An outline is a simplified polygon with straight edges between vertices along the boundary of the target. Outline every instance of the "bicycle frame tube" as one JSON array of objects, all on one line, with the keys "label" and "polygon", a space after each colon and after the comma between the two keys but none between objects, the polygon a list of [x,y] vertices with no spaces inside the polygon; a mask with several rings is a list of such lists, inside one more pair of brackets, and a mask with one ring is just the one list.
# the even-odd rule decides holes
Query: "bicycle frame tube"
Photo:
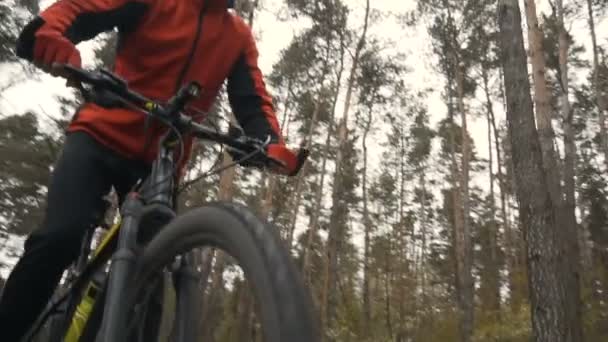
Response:
[{"label": "bicycle frame tube", "polygon": [[[66,317],[66,320],[70,320],[70,324],[67,332],[63,329],[59,332],[66,335],[64,342],[78,342],[90,322],[89,322],[91,311],[84,317],[80,317],[79,318],[75,311],[71,317]],[[115,241],[119,231],[120,224],[120,220],[115,224],[109,228],[100,244],[96,248],[93,253],[93,259],[86,264],[89,265],[96,258],[102,258],[104,257],[99,255],[106,252],[106,248],[111,245],[113,241]],[[84,296],[77,305],[79,306],[84,305]],[[101,299],[97,296],[94,300],[93,305],[97,305],[96,302]],[[60,337],[52,340],[60,340]],[[81,268],[84,269],[86,265]]]}]

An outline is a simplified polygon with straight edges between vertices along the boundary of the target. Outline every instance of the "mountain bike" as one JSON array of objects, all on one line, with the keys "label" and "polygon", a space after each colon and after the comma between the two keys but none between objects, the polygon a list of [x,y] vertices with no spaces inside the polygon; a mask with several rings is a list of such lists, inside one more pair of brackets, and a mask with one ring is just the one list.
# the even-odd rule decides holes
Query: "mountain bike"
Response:
[{"label": "mountain bike", "polygon": [[[318,340],[318,328],[312,312],[312,300],[290,256],[273,227],[259,219],[245,206],[227,202],[209,203],[180,215],[176,214],[176,152],[183,152],[183,138],[186,134],[230,148],[242,157],[235,164],[253,156],[274,167],[280,166],[280,162],[268,156],[265,149],[267,142],[221,132],[215,128],[198,123],[190,116],[182,114],[188,102],[199,95],[201,88],[196,82],[185,85],[166,103],[155,102],[130,89],[124,80],[104,69],[90,71],[63,65],[64,76],[74,82],[85,98],[90,100],[101,94],[109,94],[123,103],[164,124],[169,128],[160,141],[158,153],[147,179],[140,181],[126,197],[120,208],[119,221],[107,230],[105,237],[94,250],[90,250],[92,234],[87,234],[83,242],[81,255],[72,267],[73,279],[56,294],[23,340],[32,341],[37,339],[42,326],[51,327],[47,341],[83,342],[88,341],[115,342],[144,340],[145,331],[149,320],[148,310],[163,273],[171,275],[175,292],[174,340],[181,342],[198,341],[197,334],[201,294],[195,260],[196,248],[209,247],[224,251],[237,261],[252,289],[253,298],[260,304],[257,311],[265,342],[291,341],[313,342]],[[301,149],[297,155],[298,171],[307,158],[307,151]]]}]

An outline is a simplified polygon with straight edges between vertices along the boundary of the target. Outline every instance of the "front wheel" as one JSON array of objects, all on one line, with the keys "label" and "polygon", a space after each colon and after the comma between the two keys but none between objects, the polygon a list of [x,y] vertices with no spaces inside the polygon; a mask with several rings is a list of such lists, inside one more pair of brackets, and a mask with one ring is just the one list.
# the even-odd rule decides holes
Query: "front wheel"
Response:
[{"label": "front wheel", "polygon": [[251,286],[253,295],[259,304],[258,312],[265,342],[289,341],[294,342],[314,342],[319,340],[317,326],[313,313],[312,300],[288,252],[282,243],[273,227],[263,223],[245,207],[230,203],[214,203],[191,211],[178,217],[160,232],[148,245],[143,252],[140,267],[135,279],[135,293],[139,292],[158,274],[158,270],[169,264],[179,255],[183,255],[194,248],[203,247],[214,247],[224,251],[233,257],[242,269],[247,280]]}]

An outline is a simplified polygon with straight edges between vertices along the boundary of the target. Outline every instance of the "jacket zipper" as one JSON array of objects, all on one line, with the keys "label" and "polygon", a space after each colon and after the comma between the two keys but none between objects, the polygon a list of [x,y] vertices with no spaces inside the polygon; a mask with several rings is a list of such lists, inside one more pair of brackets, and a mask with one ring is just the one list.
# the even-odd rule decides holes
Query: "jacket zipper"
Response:
[{"label": "jacket zipper", "polygon": [[[207,4],[206,0],[201,10],[200,10],[197,22],[197,29],[193,43],[188,55],[188,57],[176,81],[174,92],[176,93],[179,89],[190,67],[200,39],[202,28],[203,16],[207,9]],[[144,130],[146,138],[146,142],[144,144],[142,154],[146,154],[151,142],[150,140],[153,132],[148,132],[149,127],[150,123],[150,117],[147,116],[145,120],[144,126]]]},{"label": "jacket zipper", "polygon": [[185,64],[179,75],[178,80],[177,78],[174,92],[178,91],[190,67],[200,39],[202,28],[203,16],[207,9],[207,3],[206,0],[204,6],[199,13],[197,24],[197,29],[194,41]]}]

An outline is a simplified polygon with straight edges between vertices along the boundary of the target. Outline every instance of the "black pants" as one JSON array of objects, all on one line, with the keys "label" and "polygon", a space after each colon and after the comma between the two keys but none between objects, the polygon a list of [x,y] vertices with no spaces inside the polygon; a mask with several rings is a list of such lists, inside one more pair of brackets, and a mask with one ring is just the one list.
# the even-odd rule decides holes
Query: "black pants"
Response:
[{"label": "black pants", "polygon": [[149,166],[143,163],[123,158],[98,143],[90,136],[82,131],[68,134],[62,154],[56,164],[48,190],[48,198],[45,218],[40,227],[29,236],[25,243],[23,255],[15,266],[6,282],[0,301],[0,340],[8,342],[16,342],[23,336],[47,304],[61,277],[63,272],[78,256],[84,233],[89,229],[104,207],[102,197],[110,191],[113,185],[121,199],[139,179],[144,178],[149,172]]}]

